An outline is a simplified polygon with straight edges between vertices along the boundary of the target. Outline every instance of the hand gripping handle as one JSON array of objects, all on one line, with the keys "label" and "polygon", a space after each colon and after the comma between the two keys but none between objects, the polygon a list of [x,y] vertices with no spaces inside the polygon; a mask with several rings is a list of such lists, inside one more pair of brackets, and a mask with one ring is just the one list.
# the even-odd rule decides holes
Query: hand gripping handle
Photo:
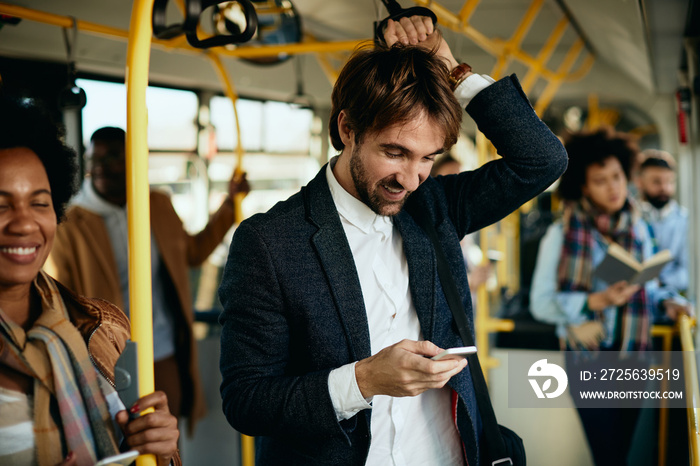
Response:
[{"label": "hand gripping handle", "polygon": [[404,17],[417,16],[425,16],[430,17],[434,25],[437,24],[437,17],[430,9],[423,7],[413,7],[405,9],[400,6],[396,0],[382,0],[390,15],[379,22],[374,21],[374,39],[375,45],[387,47],[383,36],[384,30],[389,19],[396,21]]}]

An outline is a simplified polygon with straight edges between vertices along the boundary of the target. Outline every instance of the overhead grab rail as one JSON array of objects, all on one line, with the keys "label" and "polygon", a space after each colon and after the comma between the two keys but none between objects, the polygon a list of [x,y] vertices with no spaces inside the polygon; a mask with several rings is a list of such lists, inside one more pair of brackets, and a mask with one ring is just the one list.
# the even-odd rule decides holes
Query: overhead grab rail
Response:
[{"label": "overhead grab rail", "polygon": [[198,35],[198,27],[202,13],[208,8],[223,3],[232,3],[227,0],[186,0],[183,23],[167,25],[167,10],[168,0],[154,0],[152,23],[154,35],[160,39],[169,40],[184,34],[192,47],[199,48],[208,48],[233,44],[245,43],[253,37],[257,29],[258,21],[255,6],[248,0],[234,0],[240,7],[245,19],[245,27],[239,32],[234,32],[227,34],[218,34],[201,40]]},{"label": "overhead grab rail", "polygon": [[[562,82],[573,81],[580,79],[587,74],[593,64],[595,54],[577,30],[574,30],[579,39],[573,46],[578,55],[584,48],[588,51],[588,55],[574,72],[569,71],[573,64],[558,69],[554,71],[545,67],[547,56],[534,57],[520,48],[520,42],[531,25],[532,21],[542,5],[542,0],[534,0],[520,25],[513,35],[509,40],[488,37],[469,24],[470,19],[479,4],[480,0],[466,0],[457,15],[447,8],[432,0],[412,0],[418,5],[430,8],[436,15],[440,24],[449,29],[465,36],[482,49],[500,60],[504,57],[508,59],[514,59],[526,65],[531,71],[536,70],[539,75],[549,82],[557,82],[557,88]],[[564,19],[567,25],[573,25],[564,10]],[[501,75],[498,70],[504,69],[497,64],[496,74]],[[560,34],[556,28],[552,35]]]},{"label": "overhead grab rail", "polygon": [[[295,54],[306,53],[328,53],[353,50],[364,41],[362,40],[342,40],[344,41],[308,42],[294,44],[272,45],[261,45],[253,47],[238,47],[231,50],[223,48],[216,50],[220,56],[245,58],[246,57],[254,57],[275,56],[281,53]],[[0,2],[0,14],[6,15],[50,25],[68,28],[72,27],[72,19],[68,16],[54,14],[15,5]],[[129,31],[82,20],[76,20],[78,31],[101,36],[106,36],[112,39],[127,40],[129,36]],[[156,38],[152,40],[152,45],[165,50],[176,50],[180,52],[200,55],[199,51],[194,50],[182,41],[160,39]]]},{"label": "overhead grab rail", "polygon": [[[588,73],[594,60],[594,56],[591,51],[582,64],[574,71],[570,73],[561,70],[553,71],[545,68],[544,65],[549,57],[544,52],[537,57],[533,57],[522,51],[505,50],[502,39],[490,39],[467,23],[469,19],[478,5],[478,0],[467,0],[457,15],[431,0],[412,0],[422,6],[429,6],[436,15],[440,24],[455,31],[463,34],[492,55],[497,57],[504,51],[515,54],[514,58],[528,66],[533,73],[531,80],[539,76],[546,80],[556,79],[563,83],[580,79]],[[351,51],[363,42],[362,40],[346,40],[342,41],[304,42],[296,44],[248,46],[231,49],[222,49],[217,52],[222,56],[237,57],[254,57],[275,56],[281,53],[293,54],[308,53],[327,53]],[[58,15],[0,2],[0,13],[24,19],[67,28],[73,27],[71,17]],[[128,38],[128,31],[82,20],[77,20],[78,30],[88,33],[123,39]],[[193,50],[181,42],[155,38],[152,44],[161,48],[193,54]],[[161,29],[166,30],[168,26],[163,20]],[[568,25],[569,21],[564,17],[562,21]],[[338,73],[328,73],[333,76]]]}]

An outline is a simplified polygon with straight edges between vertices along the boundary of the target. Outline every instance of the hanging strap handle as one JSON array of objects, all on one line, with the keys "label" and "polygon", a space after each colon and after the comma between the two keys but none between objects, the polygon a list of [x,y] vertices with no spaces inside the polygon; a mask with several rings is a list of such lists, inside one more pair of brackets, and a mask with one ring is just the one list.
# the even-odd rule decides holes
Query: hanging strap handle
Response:
[{"label": "hanging strap handle", "polygon": [[[243,14],[245,19],[245,28],[241,31],[236,33],[217,35],[204,39],[199,39],[196,27],[186,31],[186,37],[189,44],[196,48],[208,48],[232,44],[239,44],[247,42],[253,37],[257,30],[258,24],[258,20],[255,8],[252,2],[248,0],[232,0],[240,5]],[[204,9],[212,6],[228,2],[225,0],[188,0],[192,4],[187,8],[193,14],[198,7],[201,10],[196,14],[198,19]]]},{"label": "hanging strap handle", "polygon": [[437,17],[430,9],[418,6],[405,9],[401,7],[399,3],[395,0],[382,0],[382,1],[390,15],[379,22],[375,21],[374,24],[374,41],[377,46],[386,46],[383,35],[384,31],[389,19],[396,21],[404,17],[417,16],[425,16],[430,17],[434,25],[437,24]]},{"label": "hanging strap handle", "polygon": [[86,92],[76,84],[77,72],[75,56],[77,47],[78,31],[77,21],[75,17],[71,17],[72,25],[70,32],[68,28],[62,29],[67,56],[67,86],[58,93],[58,105],[61,110],[75,109],[81,109],[85,107],[87,100]]},{"label": "hanging strap handle", "polygon": [[167,40],[185,34],[188,42],[192,47],[203,49],[231,44],[240,44],[249,41],[257,31],[258,20],[254,4],[248,0],[232,0],[240,5],[245,21],[245,27],[241,32],[217,35],[203,39],[199,38],[197,29],[202,12],[208,8],[223,3],[227,3],[227,0],[185,0],[185,11],[183,23],[177,24],[167,24],[167,12],[168,0],[154,0],[152,19],[153,34],[158,38]]}]

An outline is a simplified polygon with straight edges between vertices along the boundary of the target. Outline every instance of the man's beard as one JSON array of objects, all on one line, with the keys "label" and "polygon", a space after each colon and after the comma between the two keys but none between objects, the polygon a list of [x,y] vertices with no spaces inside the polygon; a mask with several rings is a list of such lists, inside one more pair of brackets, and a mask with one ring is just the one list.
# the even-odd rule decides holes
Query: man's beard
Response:
[{"label": "man's beard", "polygon": [[657,209],[661,209],[670,202],[670,196],[664,194],[656,196],[651,196],[644,192],[645,200],[651,204],[651,205]]},{"label": "man's beard", "polygon": [[350,165],[351,176],[353,180],[355,188],[362,202],[378,215],[391,216],[398,214],[401,210],[411,192],[407,191],[403,198],[399,201],[389,201],[381,197],[379,193],[382,186],[386,186],[393,189],[405,189],[402,185],[397,182],[394,176],[390,176],[381,180],[374,186],[370,186],[369,177],[360,157],[360,146],[356,146],[351,154]]}]

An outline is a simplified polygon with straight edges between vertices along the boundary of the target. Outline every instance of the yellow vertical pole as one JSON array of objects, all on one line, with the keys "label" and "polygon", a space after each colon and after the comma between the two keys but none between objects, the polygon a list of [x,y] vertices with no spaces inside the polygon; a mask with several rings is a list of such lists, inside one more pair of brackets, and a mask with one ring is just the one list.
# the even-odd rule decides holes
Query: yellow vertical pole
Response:
[{"label": "yellow vertical pole", "polygon": [[[126,78],[127,102],[126,159],[127,157],[127,211],[129,242],[129,294],[131,317],[132,340],[138,343],[138,366],[139,394],[142,396],[154,392],[152,308],[151,287],[150,217],[148,171],[147,122],[146,91],[148,78],[152,29],[151,23],[152,19],[153,0],[135,0],[132,7],[127,52]],[[137,458],[137,466],[156,466],[155,455],[144,455]]]},{"label": "yellow vertical pole", "polygon": [[[483,373],[486,383],[488,380],[490,363],[489,348],[488,342],[489,332],[487,327],[490,313],[489,306],[489,294],[485,283],[483,283],[476,289],[475,332],[475,341],[480,354],[479,358],[484,369]],[[478,165],[482,166],[489,161],[489,142],[482,132],[476,132],[476,145]],[[484,252],[488,250],[491,232],[495,226],[491,225],[480,230],[480,247]],[[487,263],[488,259],[484,253],[484,263]]]},{"label": "yellow vertical pole", "polygon": [[[666,466],[668,423],[668,400],[662,399],[660,403],[658,437],[658,466]],[[673,330],[664,327],[665,332],[662,338],[662,344],[664,364],[665,367],[670,367],[670,357],[672,349],[673,337]],[[661,385],[662,391],[666,391],[668,387],[668,381],[662,378]],[[653,333],[654,327],[651,328]]]},{"label": "yellow vertical pole", "polygon": [[600,109],[598,95],[593,93],[588,95],[588,117],[585,125],[587,129],[592,130],[598,128],[601,124],[601,114]]},{"label": "yellow vertical pole", "polygon": [[681,344],[683,354],[683,358],[685,386],[687,402],[687,417],[690,464],[695,466],[700,465],[700,382],[698,378],[698,370],[695,354],[695,346],[692,329],[697,323],[687,316],[684,315],[679,318],[679,324]]}]

